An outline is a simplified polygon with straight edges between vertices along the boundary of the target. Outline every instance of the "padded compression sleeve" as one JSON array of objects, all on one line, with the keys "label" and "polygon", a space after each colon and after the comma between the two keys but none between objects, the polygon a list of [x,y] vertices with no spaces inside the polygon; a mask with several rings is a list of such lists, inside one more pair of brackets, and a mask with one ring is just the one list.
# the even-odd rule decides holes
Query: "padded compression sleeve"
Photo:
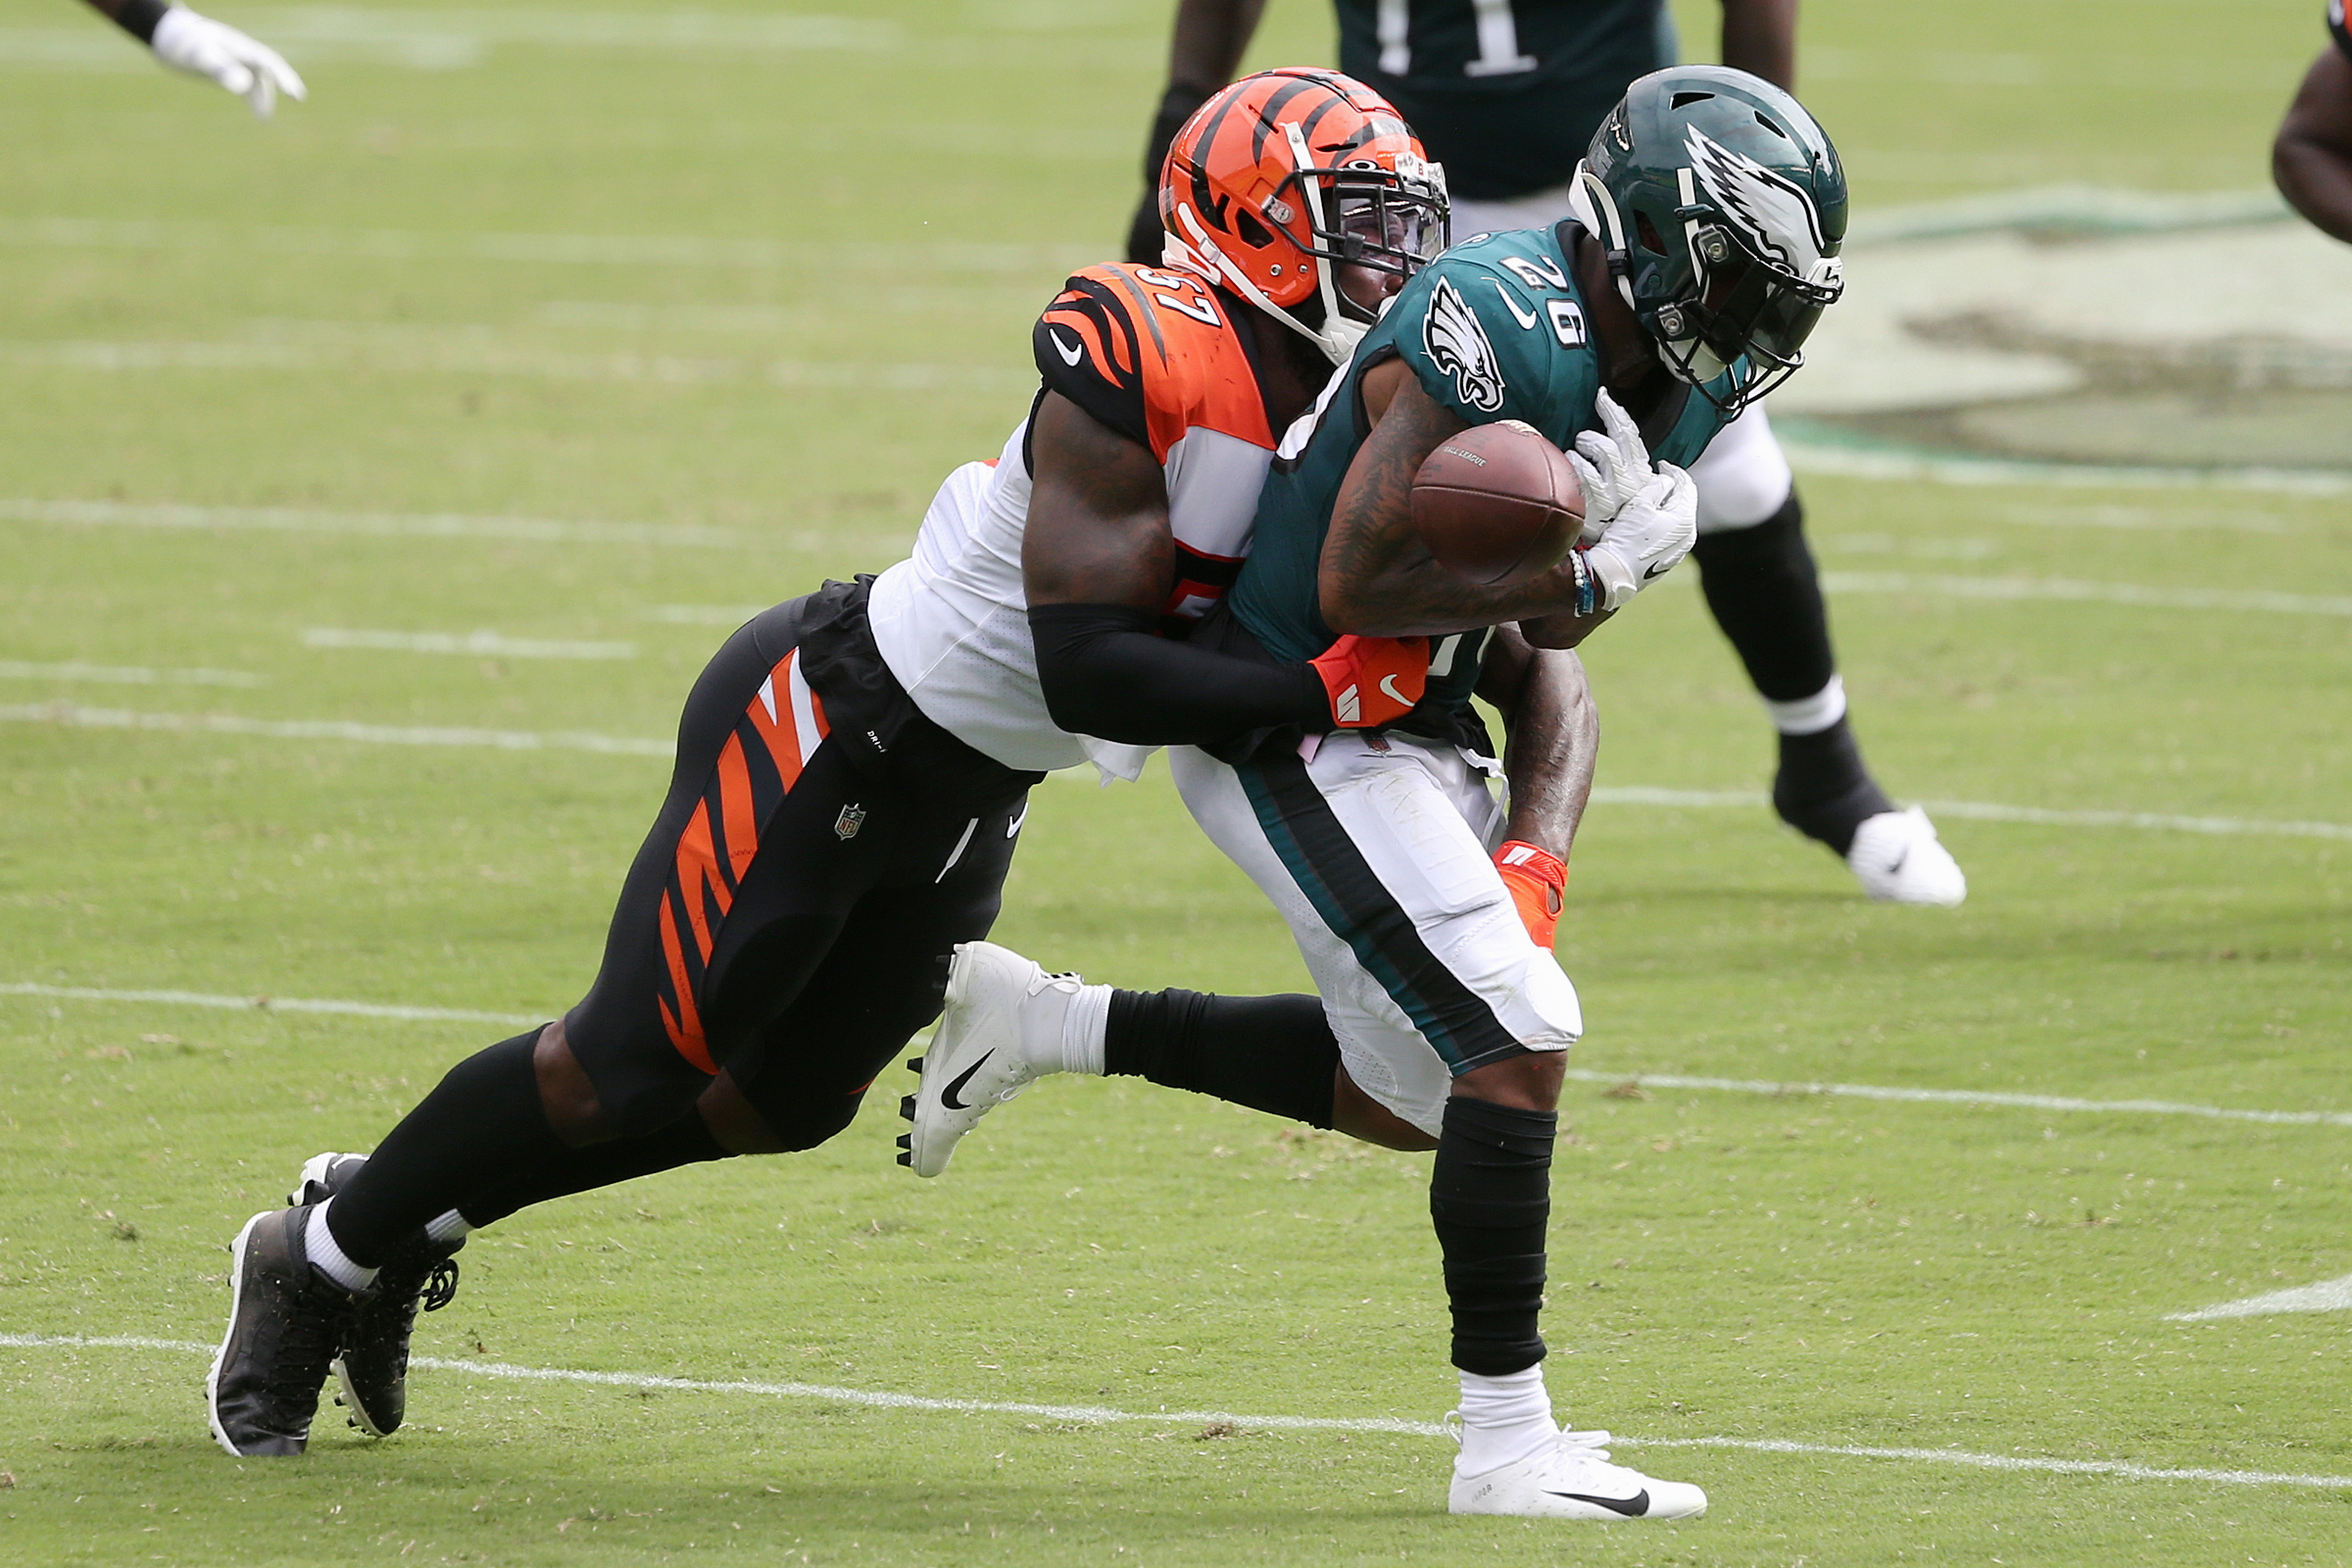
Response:
[{"label": "padded compression sleeve", "polygon": [[1029,609],[1041,684],[1053,721],[1066,731],[1129,745],[1209,745],[1260,728],[1297,724],[1320,731],[1331,725],[1330,700],[1317,673],[1307,665],[1266,665],[1157,636],[1157,618],[1146,612],[1106,605],[1049,605]]}]

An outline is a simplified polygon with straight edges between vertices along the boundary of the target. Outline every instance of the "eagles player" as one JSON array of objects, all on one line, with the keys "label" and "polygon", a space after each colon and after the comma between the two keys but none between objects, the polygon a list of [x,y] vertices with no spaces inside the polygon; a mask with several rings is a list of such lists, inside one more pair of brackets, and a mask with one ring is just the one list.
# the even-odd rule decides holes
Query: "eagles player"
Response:
[{"label": "eagles player", "polygon": [[[1571,220],[1460,243],[1414,278],[1368,335],[1309,426],[1295,428],[1259,502],[1254,547],[1226,605],[1198,634],[1231,652],[1271,662],[1306,658],[1344,632],[1430,636],[1433,648],[1424,702],[1385,729],[1314,735],[1277,726],[1234,743],[1173,750],[1171,766],[1194,817],[1283,911],[1315,982],[1348,1078],[1436,1152],[1430,1198],[1452,1313],[1462,1442],[1449,1495],[1452,1510],[1585,1519],[1690,1517],[1706,1507],[1703,1492],[1609,1463],[1605,1435],[1556,1427],[1539,1364],[1549,1172],[1564,1054],[1583,1029],[1577,994],[1549,951],[1566,844],[1494,845],[1504,824],[1478,769],[1492,749],[1468,701],[1500,624],[1514,620],[1536,644],[1576,642],[1679,561],[1693,535],[1696,504],[1684,469],[1741,409],[1793,372],[1812,325],[1838,294],[1847,189],[1834,147],[1795,100],[1749,74],[1705,66],[1658,72],[1634,83],[1579,166]],[[1429,452],[1468,425],[1517,417],[1574,453],[1590,503],[1587,540],[1554,571],[1519,587],[1478,587],[1437,565],[1413,530],[1409,487]],[[1083,1069],[1072,1042],[1110,994],[984,943],[961,949],[913,1109],[916,1169],[933,1173],[978,1116],[1047,1071]]]},{"label": "eagles player", "polygon": [[229,92],[247,100],[257,118],[270,118],[279,93],[301,101],[308,96],[302,79],[276,51],[237,29],[169,0],[89,0],[90,5],[150,48],[161,62],[177,70],[210,79]]},{"label": "eagles player", "polygon": [[[564,1017],[462,1061],[368,1155],[318,1155],[288,1207],[254,1216],[235,1239],[229,1326],[207,1382],[214,1437],[239,1456],[300,1453],[330,1369],[359,1425],[379,1436],[402,1423],[409,1336],[419,1302],[447,1298],[451,1258],[468,1231],[534,1202],[696,1161],[814,1147],[847,1126],[878,1069],[937,1011],[953,949],[986,935],[1034,783],[1044,769],[1085,762],[1131,772],[1134,748],[1287,726],[1317,733],[1397,719],[1419,699],[1429,650],[1419,639],[1347,638],[1295,663],[1225,656],[1154,634],[1200,617],[1231,583],[1275,442],[1402,281],[1444,244],[1444,187],[1394,110],[1358,84],[1325,72],[1288,72],[1237,83],[1177,171],[1252,189],[1265,220],[1220,203],[1196,237],[1232,269],[1097,268],[1078,274],[1038,322],[1033,345],[1045,385],[998,462],[959,468],[938,492],[910,562],[763,612],[725,644],[688,697],[669,795],[624,884],[595,986]],[[1373,1102],[1337,1107],[1337,1049],[1277,1072],[1260,1065],[1313,999],[1190,999],[1218,1049],[1173,1081],[1376,1134],[1393,1119]],[[1578,732],[1574,661],[1521,650],[1504,658],[1532,732]],[[1573,745],[1535,746],[1521,782],[1538,795]],[[1143,1024],[1154,1049],[1173,1042],[1163,1010]]]},{"label": "eagles player", "polygon": [[2291,205],[2319,228],[2338,239],[2352,243],[2352,25],[2348,25],[2344,0],[2328,0],[2328,24],[2332,43],[2314,59],[2274,142],[2273,165],[2276,183]]},{"label": "eagles player", "polygon": [[[1570,175],[1599,122],[1635,78],[1676,61],[1677,38],[1663,0],[1337,0],[1340,64],[1395,101],[1447,171],[1457,237],[1548,224],[1570,214]],[[1760,405],[1750,403],[1690,468],[1698,491],[1698,561],[1706,603],[1743,663],[1780,737],[1773,800],[1781,818],[1842,857],[1872,899],[1952,906],[1965,898],[1966,880],[1922,810],[1898,811],[1867,771],[1848,721],[1815,564],[1806,543],[1792,475]],[[1149,181],[1169,129],[1234,69],[1257,24],[1264,0],[1179,0],[1167,87],[1146,158]],[[1787,89],[1793,84],[1795,0],[1722,0],[1722,60]],[[1157,236],[1147,202],[1130,236],[1130,255],[1156,256]]]}]

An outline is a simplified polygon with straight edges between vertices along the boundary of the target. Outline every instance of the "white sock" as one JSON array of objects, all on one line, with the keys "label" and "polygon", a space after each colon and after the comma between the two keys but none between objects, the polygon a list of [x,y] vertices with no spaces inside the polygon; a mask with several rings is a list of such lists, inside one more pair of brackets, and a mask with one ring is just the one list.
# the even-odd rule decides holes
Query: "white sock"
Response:
[{"label": "white sock", "polygon": [[1112,987],[1105,985],[1081,985],[1063,1012],[1060,1035],[1059,1070],[1094,1075],[1103,1075],[1108,1007]]},{"label": "white sock", "polygon": [[1460,1371],[1461,1449],[1456,1461],[1457,1473],[1466,1476],[1479,1475],[1526,1457],[1557,1439],[1560,1430],[1553,1418],[1540,1364],[1505,1376],[1487,1376]]},{"label": "white sock", "polygon": [[1846,714],[1847,707],[1841,676],[1834,673],[1825,687],[1813,696],[1789,702],[1761,699],[1777,730],[1783,735],[1801,736],[1816,734],[1831,728]]},{"label": "white sock", "polygon": [[458,1209],[453,1208],[428,1223],[426,1230],[429,1239],[436,1244],[444,1247],[463,1241],[474,1228]]},{"label": "white sock", "polygon": [[335,1240],[326,1222],[330,1202],[317,1205],[310,1213],[305,1230],[305,1250],[312,1265],[343,1289],[356,1292],[367,1289],[374,1281],[378,1270],[355,1264],[344,1252]]}]

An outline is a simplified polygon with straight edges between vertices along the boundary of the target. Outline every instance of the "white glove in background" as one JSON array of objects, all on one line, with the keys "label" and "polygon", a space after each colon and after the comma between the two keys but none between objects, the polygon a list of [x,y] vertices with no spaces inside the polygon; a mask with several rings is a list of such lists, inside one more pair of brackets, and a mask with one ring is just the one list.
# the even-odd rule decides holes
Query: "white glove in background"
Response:
[{"label": "white glove in background", "polygon": [[1595,406],[1604,430],[1580,432],[1566,457],[1578,474],[1585,493],[1586,509],[1580,542],[1591,545],[1631,500],[1650,486],[1656,477],[1648,451],[1640,434],[1637,421],[1620,407],[1604,388],[1597,393]]},{"label": "white glove in background", "polygon": [[247,100],[257,117],[269,118],[280,91],[299,101],[308,95],[300,77],[277,52],[235,28],[174,3],[157,23],[151,40],[152,52],[165,63],[181,71],[206,77]]},{"label": "white glove in background", "polygon": [[1689,553],[1696,537],[1696,487],[1686,470],[1669,464],[1659,464],[1647,486],[1624,504],[1594,542],[1586,547],[1586,562],[1601,588],[1599,608],[1618,610],[1648,582],[1666,573]]}]

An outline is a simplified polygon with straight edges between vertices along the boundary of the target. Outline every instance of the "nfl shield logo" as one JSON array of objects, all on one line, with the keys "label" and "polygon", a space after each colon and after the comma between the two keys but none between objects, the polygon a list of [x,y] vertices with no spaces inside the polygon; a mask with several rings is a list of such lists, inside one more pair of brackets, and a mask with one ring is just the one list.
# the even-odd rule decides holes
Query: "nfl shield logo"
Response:
[{"label": "nfl shield logo", "polygon": [[834,825],[834,829],[839,839],[846,842],[858,835],[866,816],[865,808],[860,805],[853,803],[843,808]]}]

